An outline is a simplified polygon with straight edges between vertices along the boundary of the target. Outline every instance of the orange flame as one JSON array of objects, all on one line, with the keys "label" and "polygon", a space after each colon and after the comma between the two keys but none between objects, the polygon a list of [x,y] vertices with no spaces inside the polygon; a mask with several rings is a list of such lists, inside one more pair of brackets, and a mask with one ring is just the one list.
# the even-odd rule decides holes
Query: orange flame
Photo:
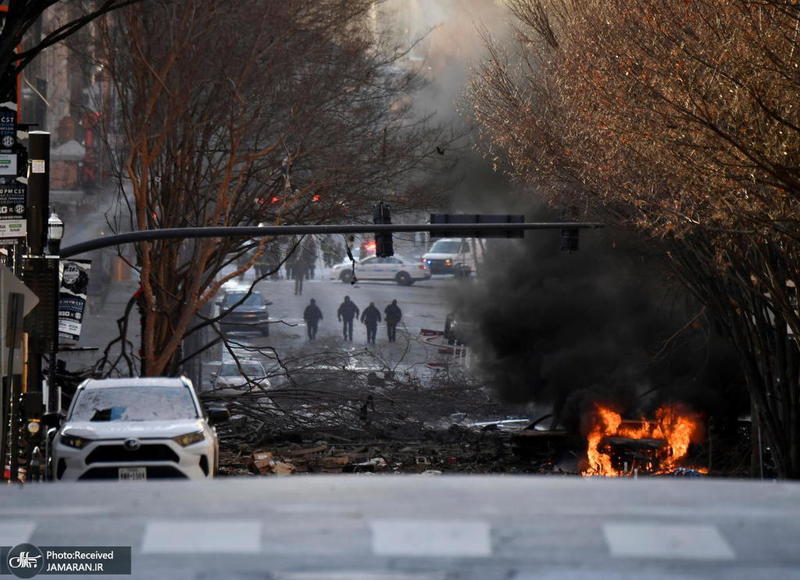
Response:
[{"label": "orange flame", "polygon": [[[665,444],[654,453],[655,465],[648,464],[640,466],[646,471],[665,473],[672,471],[687,454],[691,443],[699,441],[702,436],[702,423],[698,415],[682,405],[666,405],[655,411],[655,422],[643,419],[633,422],[623,420],[620,414],[608,407],[595,403],[593,412],[589,417],[590,424],[587,436],[587,452],[588,466],[581,474],[586,475],[597,475],[613,477],[625,475],[624,471],[614,467],[611,456],[601,448],[604,438],[613,436],[634,439],[644,439],[663,440]],[[631,465],[631,469],[637,466]]]}]

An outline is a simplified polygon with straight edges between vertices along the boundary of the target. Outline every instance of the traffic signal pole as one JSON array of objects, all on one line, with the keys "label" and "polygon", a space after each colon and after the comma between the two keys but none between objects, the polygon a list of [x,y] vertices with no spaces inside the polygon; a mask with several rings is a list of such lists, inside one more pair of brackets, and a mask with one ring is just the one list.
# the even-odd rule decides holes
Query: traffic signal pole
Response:
[{"label": "traffic signal pole", "polygon": [[62,248],[59,255],[63,259],[107,247],[152,240],[228,237],[237,237],[248,238],[270,236],[285,236],[319,234],[397,233],[412,232],[447,233],[460,233],[467,237],[479,237],[472,235],[479,231],[494,232],[535,230],[596,229],[605,227],[604,223],[590,222],[522,222],[524,223],[438,224],[347,224],[325,225],[212,227],[178,228],[138,231],[101,237]]}]

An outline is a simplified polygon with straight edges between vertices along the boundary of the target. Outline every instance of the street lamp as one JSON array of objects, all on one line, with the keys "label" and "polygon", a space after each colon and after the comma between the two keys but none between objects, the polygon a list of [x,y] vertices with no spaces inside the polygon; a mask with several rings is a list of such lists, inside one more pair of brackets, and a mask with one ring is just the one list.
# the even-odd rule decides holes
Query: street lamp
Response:
[{"label": "street lamp", "polygon": [[60,409],[60,398],[58,394],[55,377],[57,364],[58,340],[58,311],[60,280],[60,260],[59,256],[61,242],[63,238],[65,228],[64,223],[52,208],[47,224],[47,242],[49,255],[45,259],[51,264],[49,269],[53,272],[51,280],[53,297],[53,305],[50,313],[51,319],[49,323],[54,332],[51,346],[48,383],[48,394],[46,405],[48,411],[56,411]]},{"label": "street lamp", "polygon": [[49,253],[52,255],[59,256],[61,240],[63,239],[64,231],[64,223],[56,213],[57,212],[51,210],[51,214],[47,222],[48,244]]}]

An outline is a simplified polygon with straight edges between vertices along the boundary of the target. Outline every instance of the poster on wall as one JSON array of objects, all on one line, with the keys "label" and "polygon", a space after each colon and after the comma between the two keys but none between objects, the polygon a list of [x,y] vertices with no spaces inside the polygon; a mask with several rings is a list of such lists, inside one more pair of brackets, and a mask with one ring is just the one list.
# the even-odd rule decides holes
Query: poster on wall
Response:
[{"label": "poster on wall", "polygon": [[58,307],[58,322],[59,340],[66,340],[79,341],[86,303],[89,278],[89,271],[91,267],[91,260],[62,260],[60,264],[60,280]]},{"label": "poster on wall", "polygon": [[27,190],[27,185],[18,183],[0,185],[0,239],[8,239],[10,240],[27,236],[26,208]]}]

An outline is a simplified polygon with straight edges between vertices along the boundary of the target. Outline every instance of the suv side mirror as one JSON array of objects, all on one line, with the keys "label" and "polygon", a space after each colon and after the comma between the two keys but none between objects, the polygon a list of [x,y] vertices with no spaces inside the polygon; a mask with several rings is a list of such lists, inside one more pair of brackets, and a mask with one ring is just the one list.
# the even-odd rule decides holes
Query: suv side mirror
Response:
[{"label": "suv side mirror", "polygon": [[208,408],[208,420],[211,425],[227,422],[230,418],[230,412],[225,408],[218,407]]}]

